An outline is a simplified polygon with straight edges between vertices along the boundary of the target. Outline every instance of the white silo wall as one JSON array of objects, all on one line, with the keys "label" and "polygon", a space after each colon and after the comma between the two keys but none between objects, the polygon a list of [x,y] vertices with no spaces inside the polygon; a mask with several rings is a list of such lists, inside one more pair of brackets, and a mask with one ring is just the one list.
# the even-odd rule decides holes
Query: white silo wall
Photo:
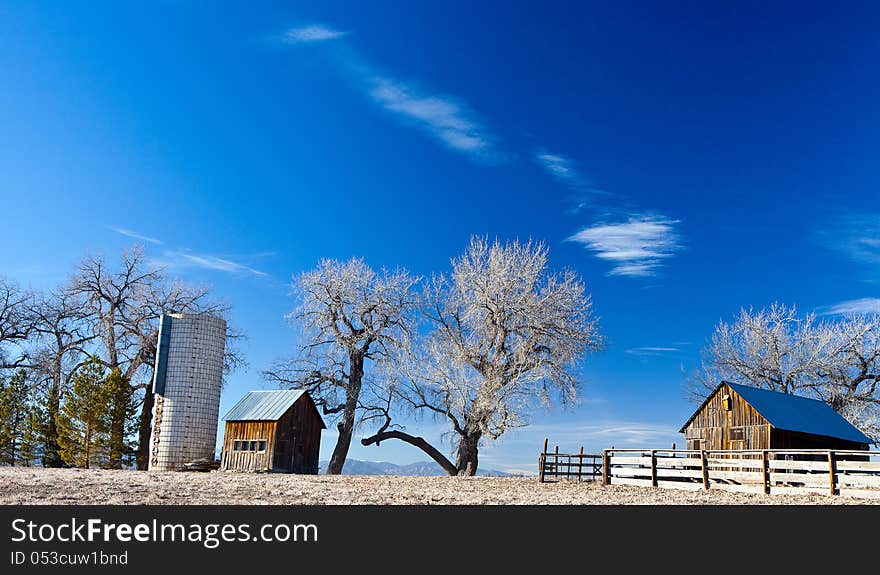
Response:
[{"label": "white silo wall", "polygon": [[[185,314],[170,314],[163,318],[160,334],[160,347],[157,357],[154,381],[155,399],[153,426],[150,447],[149,470],[164,471],[177,469],[184,463],[204,458],[213,459],[215,451],[225,346],[226,321],[207,315]],[[161,377],[160,365],[164,353],[164,381],[157,385],[155,377]]]}]

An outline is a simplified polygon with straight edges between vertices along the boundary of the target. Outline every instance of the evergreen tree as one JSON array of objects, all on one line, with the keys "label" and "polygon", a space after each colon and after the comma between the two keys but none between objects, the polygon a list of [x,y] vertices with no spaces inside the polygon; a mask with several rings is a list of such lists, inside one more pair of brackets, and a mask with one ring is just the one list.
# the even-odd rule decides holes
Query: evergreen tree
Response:
[{"label": "evergreen tree", "polygon": [[59,435],[58,442],[61,448],[61,457],[65,464],[88,468],[95,464],[101,465],[107,462],[106,454],[107,434],[109,427],[107,385],[105,368],[97,358],[93,358],[79,369],[73,379],[72,389],[65,395],[65,402],[58,415],[57,424]]},{"label": "evergreen tree", "polygon": [[104,384],[107,401],[107,414],[109,430],[106,448],[108,463],[108,468],[118,469],[122,468],[124,456],[131,452],[135,447],[129,439],[136,430],[134,418],[137,406],[134,400],[133,390],[119,368],[114,368],[107,377]]},{"label": "evergreen tree", "polygon": [[25,434],[30,408],[30,399],[31,391],[25,370],[19,370],[8,380],[0,383],[0,464],[15,465],[20,461],[20,452]]},{"label": "evergreen tree", "polygon": [[32,466],[37,462],[41,461],[43,448],[45,441],[45,427],[46,429],[45,413],[36,402],[32,402],[28,410],[21,439],[21,443],[18,454],[18,464],[27,467]]}]

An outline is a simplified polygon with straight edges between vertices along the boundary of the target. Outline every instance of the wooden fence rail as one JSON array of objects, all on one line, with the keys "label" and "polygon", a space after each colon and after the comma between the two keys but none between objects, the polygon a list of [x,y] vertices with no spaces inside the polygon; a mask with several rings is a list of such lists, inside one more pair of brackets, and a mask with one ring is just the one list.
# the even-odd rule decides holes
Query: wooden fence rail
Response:
[{"label": "wooden fence rail", "polygon": [[604,485],[619,484],[692,490],[717,489],[740,492],[763,493],[815,493],[880,499],[880,451],[808,450],[741,450],[719,451],[607,449],[602,454],[602,480]]},{"label": "wooden fence rail", "polygon": [[554,452],[547,452],[547,443],[545,439],[544,451],[539,456],[539,482],[545,482],[562,478],[573,479],[580,481],[596,481],[602,478],[602,454],[585,454],[582,446],[579,453],[574,454],[568,453],[559,453],[557,446]]}]

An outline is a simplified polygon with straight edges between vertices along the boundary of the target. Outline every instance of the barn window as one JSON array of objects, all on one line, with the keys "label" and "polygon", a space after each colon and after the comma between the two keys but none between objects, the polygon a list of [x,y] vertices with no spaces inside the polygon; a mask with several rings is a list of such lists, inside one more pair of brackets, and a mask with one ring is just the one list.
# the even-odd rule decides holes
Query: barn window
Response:
[{"label": "barn window", "polygon": [[744,430],[741,426],[737,428],[729,428],[729,439],[733,441],[737,441],[746,439],[745,438]]},{"label": "barn window", "polygon": [[731,399],[730,395],[726,394],[722,397],[722,408],[726,411],[731,411],[732,409]]},{"label": "barn window", "polygon": [[255,440],[251,441],[243,440],[235,440],[233,443],[233,451],[240,451],[257,452],[266,451],[267,447],[267,440]]}]

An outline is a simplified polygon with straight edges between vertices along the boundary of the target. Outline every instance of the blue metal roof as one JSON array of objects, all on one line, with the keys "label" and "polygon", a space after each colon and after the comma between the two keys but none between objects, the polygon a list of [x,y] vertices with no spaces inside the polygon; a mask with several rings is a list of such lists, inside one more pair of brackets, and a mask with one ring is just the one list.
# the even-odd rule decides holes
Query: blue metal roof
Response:
[{"label": "blue metal roof", "polygon": [[275,421],[281,418],[284,414],[305,392],[301,390],[268,390],[264,391],[251,391],[240,400],[223,418],[227,421]]},{"label": "blue metal roof", "polygon": [[774,426],[779,429],[832,437],[863,443],[872,443],[872,441],[825,402],[818,400],[726,382],[738,394]]}]

